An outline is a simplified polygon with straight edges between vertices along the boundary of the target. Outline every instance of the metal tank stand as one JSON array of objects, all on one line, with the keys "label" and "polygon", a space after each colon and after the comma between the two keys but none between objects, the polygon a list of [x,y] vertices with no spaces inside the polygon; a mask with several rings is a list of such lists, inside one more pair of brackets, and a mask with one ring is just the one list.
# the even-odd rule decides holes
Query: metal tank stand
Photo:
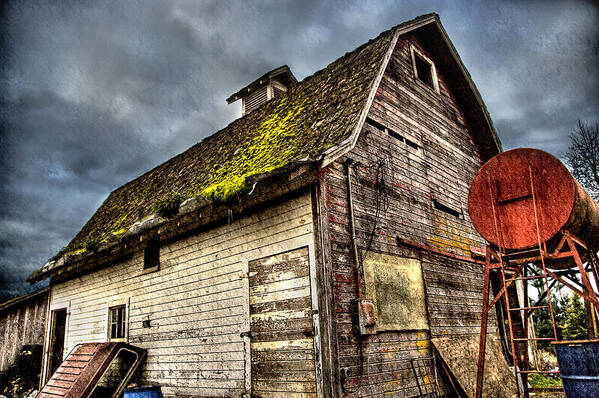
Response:
[{"label": "metal tank stand", "polygon": [[[598,261],[595,250],[588,248],[584,241],[564,230],[560,231],[561,238],[556,246],[554,241],[551,250],[547,250],[547,242],[541,241],[540,232],[544,222],[539,216],[531,167],[529,167],[533,212],[538,240],[536,247],[521,251],[507,251],[501,246],[487,246],[485,264],[478,365],[477,374],[476,398],[481,398],[483,390],[486,340],[488,316],[490,310],[497,304],[501,305],[506,318],[510,348],[517,384],[517,396],[528,397],[527,383],[528,375],[534,373],[559,373],[559,371],[546,371],[530,368],[528,353],[529,342],[542,340],[557,341],[557,331],[551,297],[550,289],[558,283],[563,284],[595,306],[599,305],[598,296],[591,283],[589,273],[594,280],[595,284],[599,287]],[[529,337],[528,321],[533,311],[548,309],[551,315],[553,336],[543,338]],[[528,305],[528,283],[536,279],[543,280],[544,291],[535,304]],[[497,242],[503,242],[502,235],[503,227],[496,208],[497,198],[496,192],[490,192]],[[519,303],[515,289],[515,281],[522,281],[524,296],[524,306]],[[490,301],[491,283],[492,275],[499,283],[499,291]],[[547,305],[540,305],[544,297],[547,297]],[[489,187],[493,186],[489,176]],[[580,275],[580,282],[575,276]],[[536,270],[531,265],[536,265]]]}]

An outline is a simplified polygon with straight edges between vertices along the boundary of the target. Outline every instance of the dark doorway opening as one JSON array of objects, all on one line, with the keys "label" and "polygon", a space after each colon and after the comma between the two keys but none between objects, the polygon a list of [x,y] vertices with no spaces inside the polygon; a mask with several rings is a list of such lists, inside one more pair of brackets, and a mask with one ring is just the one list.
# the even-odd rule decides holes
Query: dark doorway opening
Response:
[{"label": "dark doorway opening", "polygon": [[48,376],[51,376],[61,364],[63,359],[66,325],[67,311],[66,309],[52,310],[51,336],[50,336]]}]

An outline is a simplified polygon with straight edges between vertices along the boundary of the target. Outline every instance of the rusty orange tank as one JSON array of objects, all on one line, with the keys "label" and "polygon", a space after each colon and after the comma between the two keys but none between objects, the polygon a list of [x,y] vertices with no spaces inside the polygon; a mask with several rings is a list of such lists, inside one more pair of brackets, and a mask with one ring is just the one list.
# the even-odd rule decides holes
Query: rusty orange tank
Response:
[{"label": "rusty orange tank", "polygon": [[497,155],[484,164],[472,181],[469,196],[469,215],[477,231],[491,244],[510,250],[527,249],[538,245],[538,241],[533,193],[536,200],[540,242],[550,242],[562,229],[582,239],[593,248],[599,248],[599,207],[557,158],[541,150],[526,148],[518,148]]}]

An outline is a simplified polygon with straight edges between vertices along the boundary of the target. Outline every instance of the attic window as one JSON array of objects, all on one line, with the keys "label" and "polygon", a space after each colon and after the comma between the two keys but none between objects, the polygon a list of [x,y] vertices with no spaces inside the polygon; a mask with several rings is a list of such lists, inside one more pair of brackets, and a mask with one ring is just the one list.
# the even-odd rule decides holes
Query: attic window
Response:
[{"label": "attic window", "polygon": [[160,243],[158,238],[151,238],[148,242],[144,250],[144,270],[154,270],[158,269],[160,261]]},{"label": "attic window", "polygon": [[434,208],[438,210],[442,211],[453,216],[457,218],[460,218],[461,214],[461,212],[446,205],[442,203],[435,199],[434,201],[433,199]]},{"label": "attic window", "polygon": [[417,81],[419,81],[423,83],[427,86],[434,90],[435,90],[438,94],[439,90],[435,66],[432,60],[431,60],[419,51],[414,47],[412,47],[411,50],[414,74]]}]

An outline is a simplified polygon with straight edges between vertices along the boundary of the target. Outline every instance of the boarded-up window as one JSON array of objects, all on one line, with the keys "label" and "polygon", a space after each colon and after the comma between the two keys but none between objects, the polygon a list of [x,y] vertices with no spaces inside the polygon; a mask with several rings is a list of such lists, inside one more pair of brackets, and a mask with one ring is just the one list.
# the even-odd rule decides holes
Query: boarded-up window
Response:
[{"label": "boarded-up window", "polygon": [[363,256],[367,297],[373,299],[377,312],[376,331],[394,330],[409,330],[428,329],[428,324],[423,281],[420,263],[418,260],[383,254],[369,252]]}]

